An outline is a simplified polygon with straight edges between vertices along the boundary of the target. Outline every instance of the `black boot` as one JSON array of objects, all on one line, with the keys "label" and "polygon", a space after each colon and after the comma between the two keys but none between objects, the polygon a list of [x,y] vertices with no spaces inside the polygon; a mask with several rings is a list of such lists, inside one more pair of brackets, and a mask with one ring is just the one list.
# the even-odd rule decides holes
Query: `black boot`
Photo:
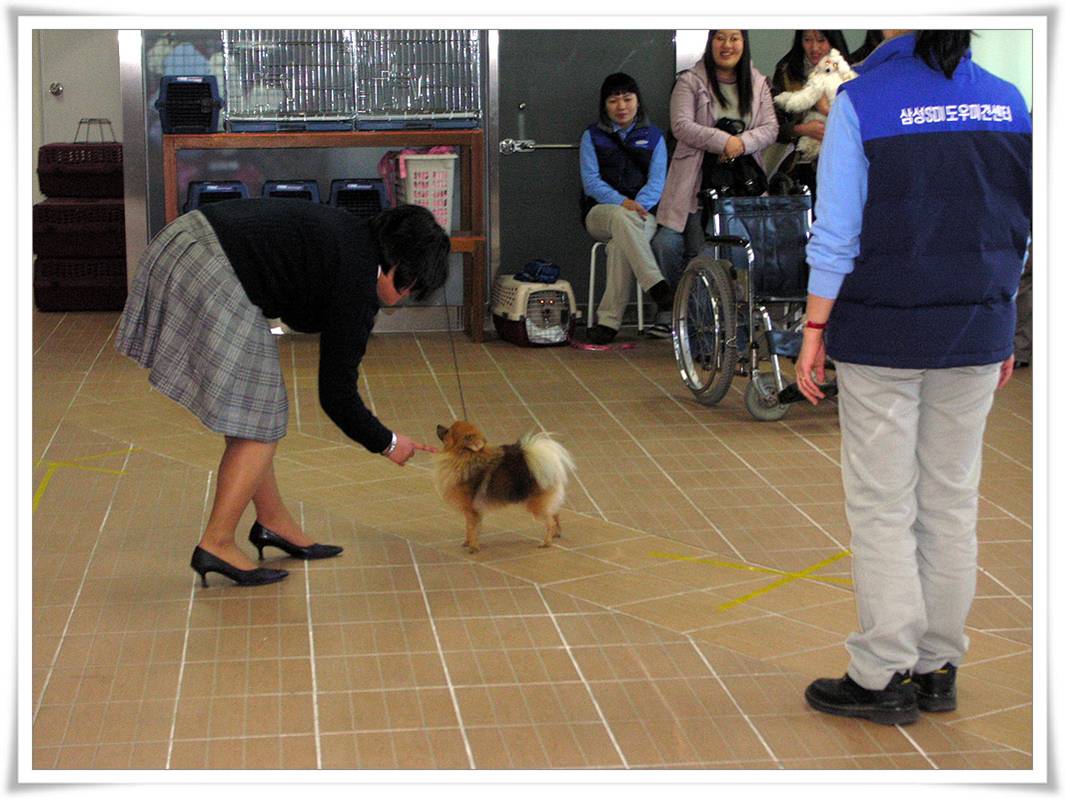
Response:
[{"label": "black boot", "polygon": [[587,331],[587,340],[591,343],[597,345],[605,345],[611,343],[616,336],[618,331],[603,325],[597,324]]},{"label": "black boot", "polygon": [[868,690],[859,685],[847,675],[840,679],[823,678],[816,680],[807,687],[805,697],[809,705],[816,710],[835,715],[862,718],[881,724],[910,724],[919,718],[916,688],[908,674],[896,673],[883,690]]},{"label": "black boot", "polygon": [[920,710],[928,712],[941,712],[952,711],[956,709],[956,668],[952,663],[947,663],[940,669],[924,674],[913,674],[912,679],[916,687],[917,702]]}]

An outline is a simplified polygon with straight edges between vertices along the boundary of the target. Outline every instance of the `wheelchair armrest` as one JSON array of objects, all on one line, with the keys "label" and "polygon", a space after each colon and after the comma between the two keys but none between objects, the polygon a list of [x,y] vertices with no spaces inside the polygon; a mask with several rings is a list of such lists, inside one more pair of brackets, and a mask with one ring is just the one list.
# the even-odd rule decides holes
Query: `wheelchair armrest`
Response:
[{"label": "wheelchair armrest", "polygon": [[739,236],[706,236],[706,241],[713,244],[727,245],[732,246],[749,247],[751,242],[747,239]]}]

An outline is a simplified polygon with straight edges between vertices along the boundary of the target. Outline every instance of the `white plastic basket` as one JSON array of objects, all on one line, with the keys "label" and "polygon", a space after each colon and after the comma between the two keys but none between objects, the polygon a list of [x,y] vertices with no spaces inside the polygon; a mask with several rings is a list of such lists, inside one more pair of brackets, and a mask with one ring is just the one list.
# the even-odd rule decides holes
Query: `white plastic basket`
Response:
[{"label": "white plastic basket", "polygon": [[[455,165],[458,156],[453,153],[439,154],[403,154],[398,156],[402,163],[401,168],[396,170],[396,195],[398,202],[419,205],[425,207],[431,211],[439,225],[448,233],[452,232],[453,203],[452,201]],[[405,177],[401,176],[402,171],[406,172]]]}]

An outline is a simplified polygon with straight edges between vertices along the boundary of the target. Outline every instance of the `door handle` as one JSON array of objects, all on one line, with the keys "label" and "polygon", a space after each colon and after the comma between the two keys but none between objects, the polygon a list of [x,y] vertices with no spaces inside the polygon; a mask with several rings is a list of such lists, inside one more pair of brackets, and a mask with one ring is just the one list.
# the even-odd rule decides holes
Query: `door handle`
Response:
[{"label": "door handle", "polygon": [[504,139],[499,142],[499,152],[504,155],[519,152],[530,152],[537,149],[578,149],[580,145],[574,144],[542,144],[530,139],[509,139]]}]

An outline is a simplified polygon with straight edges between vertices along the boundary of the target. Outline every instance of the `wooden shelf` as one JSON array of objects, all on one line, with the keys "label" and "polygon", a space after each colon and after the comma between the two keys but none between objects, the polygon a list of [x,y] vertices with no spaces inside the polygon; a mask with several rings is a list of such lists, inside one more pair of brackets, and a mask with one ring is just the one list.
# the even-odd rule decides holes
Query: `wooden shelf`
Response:
[{"label": "wooden shelf", "polygon": [[465,331],[473,341],[483,340],[483,322],[485,299],[486,249],[483,181],[484,139],[482,130],[457,129],[453,130],[300,132],[188,134],[167,134],[163,136],[163,173],[166,223],[179,216],[179,187],[177,183],[177,161],[179,152],[185,150],[229,149],[280,149],[378,147],[453,146],[459,149],[460,191],[459,230],[451,235],[452,251],[463,255]]}]

